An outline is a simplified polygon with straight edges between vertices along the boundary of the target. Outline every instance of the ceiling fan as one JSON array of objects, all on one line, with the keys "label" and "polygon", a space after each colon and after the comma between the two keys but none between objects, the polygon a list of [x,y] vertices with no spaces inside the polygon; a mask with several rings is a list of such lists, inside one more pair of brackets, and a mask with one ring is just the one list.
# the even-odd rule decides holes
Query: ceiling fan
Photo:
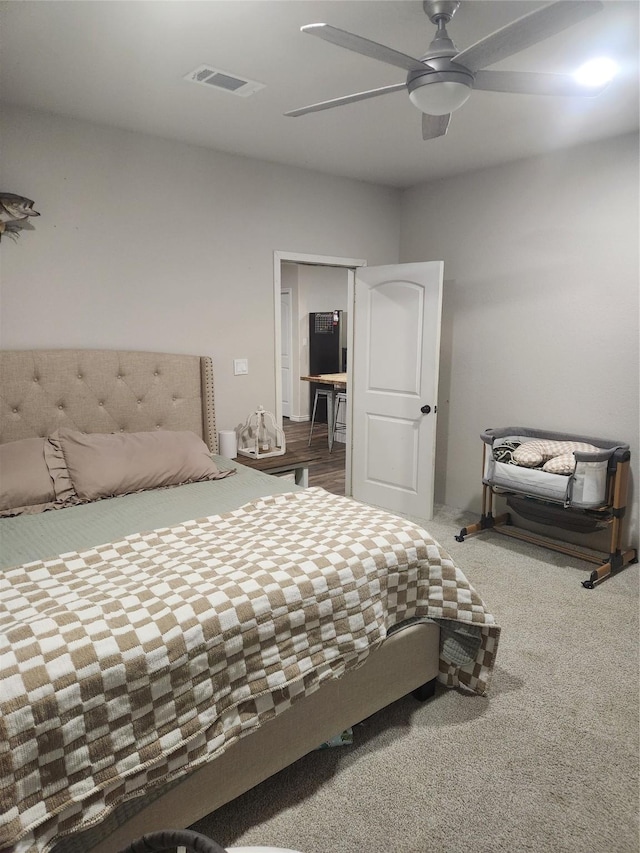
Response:
[{"label": "ceiling fan", "polygon": [[568,74],[504,71],[488,71],[484,69],[553,35],[585,19],[603,8],[601,0],[560,0],[544,6],[514,21],[459,52],[445,29],[460,5],[456,0],[424,0],[423,9],[437,29],[435,36],[422,59],[415,58],[386,46],[324,23],[302,26],[301,31],[362,55],[402,68],[408,72],[405,82],[348,95],[289,111],[284,115],[294,117],[408,89],[410,101],[423,113],[422,126],[423,140],[432,139],[446,134],[452,113],[467,101],[473,89],[520,94],[587,96],[599,94],[609,81],[587,88]]}]

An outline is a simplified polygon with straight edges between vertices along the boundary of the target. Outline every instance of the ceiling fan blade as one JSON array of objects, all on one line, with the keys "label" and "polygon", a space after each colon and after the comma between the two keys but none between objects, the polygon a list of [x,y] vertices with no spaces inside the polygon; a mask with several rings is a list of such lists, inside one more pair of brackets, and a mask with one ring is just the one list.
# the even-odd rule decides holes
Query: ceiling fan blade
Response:
[{"label": "ceiling fan blade", "polygon": [[309,113],[344,105],[398,91],[406,90],[406,83],[401,83],[349,95],[300,108],[284,113],[285,116],[295,117]]},{"label": "ceiling fan blade", "polygon": [[462,65],[473,72],[477,71],[525,49],[585,19],[603,8],[603,3],[598,0],[559,0],[534,11],[505,26],[457,54],[452,61]]},{"label": "ceiling fan blade", "polygon": [[474,89],[489,91],[523,94],[586,97],[592,97],[598,95],[608,84],[607,82],[597,87],[586,87],[578,83],[571,75],[546,73],[499,71],[480,71],[475,74]]},{"label": "ceiling fan blade", "polygon": [[424,141],[442,136],[444,136],[447,132],[451,118],[451,114],[441,115],[436,116],[427,114],[423,114],[422,119],[422,134]]},{"label": "ceiling fan blade", "polygon": [[408,71],[430,69],[428,65],[415,58],[388,47],[324,23],[305,25],[301,28],[302,32],[313,35],[338,46],[386,63],[402,68]]}]

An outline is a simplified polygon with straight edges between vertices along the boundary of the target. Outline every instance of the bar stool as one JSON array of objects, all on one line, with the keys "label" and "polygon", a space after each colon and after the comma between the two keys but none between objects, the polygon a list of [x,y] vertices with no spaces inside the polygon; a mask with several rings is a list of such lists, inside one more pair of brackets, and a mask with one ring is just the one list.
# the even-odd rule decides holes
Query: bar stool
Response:
[{"label": "bar stool", "polygon": [[[333,439],[330,453],[332,450],[333,442],[335,442],[336,431],[346,435],[346,416],[347,396],[346,392],[337,392],[335,400],[335,404],[333,430]],[[341,408],[340,408],[342,404],[342,419],[340,418]]]},{"label": "bar stool", "polygon": [[322,397],[327,401],[327,414],[329,411],[330,401],[333,391],[328,389],[321,389],[317,388],[315,392],[314,402],[313,406],[310,430],[308,442],[309,447],[311,444],[318,400]]}]

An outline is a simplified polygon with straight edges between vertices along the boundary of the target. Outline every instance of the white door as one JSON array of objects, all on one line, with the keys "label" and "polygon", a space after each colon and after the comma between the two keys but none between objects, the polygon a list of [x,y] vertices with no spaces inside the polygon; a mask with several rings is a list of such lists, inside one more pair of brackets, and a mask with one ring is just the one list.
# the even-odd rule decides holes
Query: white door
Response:
[{"label": "white door", "polygon": [[376,267],[365,267],[355,271],[354,352],[352,378],[352,495],[358,500],[424,520],[432,519],[435,460],[436,421],[443,272],[443,261]]},{"label": "white door", "polygon": [[291,357],[292,353],[292,324],[291,311],[292,291],[289,289],[281,291],[281,378],[282,400],[282,417],[291,417],[292,401]]}]

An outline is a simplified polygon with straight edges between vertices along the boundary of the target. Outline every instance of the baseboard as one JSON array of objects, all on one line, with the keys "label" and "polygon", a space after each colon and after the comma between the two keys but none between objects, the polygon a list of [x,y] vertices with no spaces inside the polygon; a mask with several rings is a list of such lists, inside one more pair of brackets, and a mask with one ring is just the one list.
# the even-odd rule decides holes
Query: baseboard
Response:
[{"label": "baseboard", "polygon": [[307,415],[308,416],[289,416],[289,420],[292,422],[309,422],[311,418]]}]

